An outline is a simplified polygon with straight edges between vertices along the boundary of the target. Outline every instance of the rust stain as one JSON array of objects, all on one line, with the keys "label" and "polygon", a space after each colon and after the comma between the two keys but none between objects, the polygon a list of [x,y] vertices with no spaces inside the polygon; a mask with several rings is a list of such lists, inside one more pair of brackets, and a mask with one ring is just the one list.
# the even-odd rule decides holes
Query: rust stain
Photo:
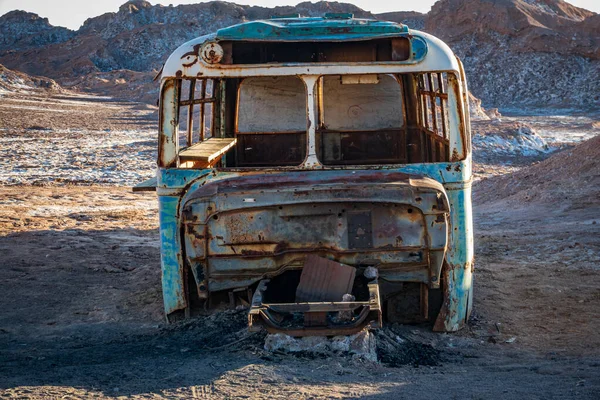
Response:
[{"label": "rust stain", "polygon": [[461,158],[459,153],[458,152],[458,151],[455,147],[452,152],[451,161],[455,162],[456,161],[460,161]]}]

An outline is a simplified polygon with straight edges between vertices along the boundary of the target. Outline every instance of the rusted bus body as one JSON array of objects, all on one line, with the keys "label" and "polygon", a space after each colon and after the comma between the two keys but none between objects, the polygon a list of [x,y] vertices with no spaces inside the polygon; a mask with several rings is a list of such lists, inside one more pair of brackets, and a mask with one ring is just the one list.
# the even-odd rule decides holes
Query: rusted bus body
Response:
[{"label": "rusted bus body", "polygon": [[[472,303],[471,155],[466,82],[460,62],[439,39],[397,24],[335,16],[322,18],[296,18],[254,22],[228,28],[184,44],[166,61],[161,82],[159,152],[157,186],[159,200],[163,289],[165,312],[171,318],[235,295],[259,291],[261,281],[301,269],[307,254],[316,254],[360,269],[375,265],[379,272],[377,296],[382,298],[370,307],[390,320],[435,320],[434,329],[450,332],[461,328],[469,315]],[[401,317],[405,307],[411,316]],[[276,308],[298,309],[292,305]]]}]

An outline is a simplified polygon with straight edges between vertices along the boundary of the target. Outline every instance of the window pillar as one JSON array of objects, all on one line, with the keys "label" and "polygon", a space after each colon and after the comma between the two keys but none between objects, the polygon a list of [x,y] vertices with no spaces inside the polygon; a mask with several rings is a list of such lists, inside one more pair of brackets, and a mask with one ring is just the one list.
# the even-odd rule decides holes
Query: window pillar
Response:
[{"label": "window pillar", "polygon": [[322,166],[317,157],[316,150],[316,126],[318,122],[316,113],[317,107],[317,97],[316,84],[319,78],[317,75],[305,75],[301,77],[306,85],[307,93],[307,135],[308,139],[307,144],[307,156],[303,165],[310,168],[318,168]]},{"label": "window pillar", "polygon": [[159,109],[160,109],[159,120],[159,138],[158,161],[158,167],[165,168],[177,167],[178,157],[178,144],[179,106],[178,106],[180,87],[176,80],[167,80],[163,85],[161,93]]}]

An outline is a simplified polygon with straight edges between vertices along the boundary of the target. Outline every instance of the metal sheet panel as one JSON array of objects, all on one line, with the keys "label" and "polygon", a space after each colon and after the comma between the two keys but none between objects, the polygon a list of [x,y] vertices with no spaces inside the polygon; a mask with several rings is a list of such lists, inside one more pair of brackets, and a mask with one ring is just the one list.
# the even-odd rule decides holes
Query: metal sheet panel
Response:
[{"label": "metal sheet panel", "polygon": [[355,268],[311,254],[306,257],[305,262],[299,284],[296,293],[296,302],[308,302],[341,301],[344,294],[351,293],[356,271]]},{"label": "metal sheet panel", "polygon": [[373,235],[371,219],[371,211],[367,210],[365,211],[352,211],[347,213],[348,235],[348,249],[365,249],[374,247],[372,237]]}]

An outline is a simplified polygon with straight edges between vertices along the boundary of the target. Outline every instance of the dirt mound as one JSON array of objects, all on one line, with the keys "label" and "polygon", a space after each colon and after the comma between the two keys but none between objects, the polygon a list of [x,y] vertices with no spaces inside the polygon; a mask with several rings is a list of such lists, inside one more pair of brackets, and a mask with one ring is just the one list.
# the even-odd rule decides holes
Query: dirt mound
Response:
[{"label": "dirt mound", "polygon": [[0,92],[4,91],[9,92],[45,91],[52,92],[60,92],[64,91],[62,87],[53,80],[45,77],[31,76],[27,74],[9,69],[0,64]]},{"label": "dirt mound", "polygon": [[[299,358],[310,359],[325,359],[337,356],[346,356],[352,359],[352,352],[326,348],[319,339],[326,340],[321,337],[311,337],[302,348],[294,349],[288,345],[289,349],[285,350],[286,346],[276,346],[266,351],[266,332],[249,333],[247,327],[247,315],[248,309],[240,307],[239,309],[218,311],[206,316],[200,316],[171,325],[164,326],[161,330],[161,335],[169,340],[188,343],[190,347],[184,351],[200,351],[225,350],[233,352],[238,351],[251,351],[261,354],[263,359],[272,359],[273,357],[289,355]],[[414,367],[425,366],[438,366],[447,361],[451,361],[451,357],[438,347],[444,347],[439,344],[435,346],[428,342],[428,335],[421,336],[409,333],[406,327],[395,324],[371,331],[375,336],[377,359],[383,364],[389,367],[395,367],[410,366]],[[273,339],[272,334],[270,340],[282,340],[279,338]],[[362,357],[363,361],[369,358]]]},{"label": "dirt mound", "polygon": [[248,322],[248,308],[239,309],[218,311],[206,316],[201,316],[163,327],[161,335],[171,340],[189,343],[191,349],[198,351],[226,350],[231,351],[248,350],[261,351],[267,332],[260,332],[250,333],[247,326]]},{"label": "dirt mound", "polygon": [[71,88],[110,97],[114,99],[134,101],[150,104],[156,104],[158,100],[158,95],[159,83],[152,80],[158,71],[144,72],[140,72],[128,70],[115,70],[107,72],[95,72],[81,77],[70,82]]},{"label": "dirt mound", "polygon": [[562,210],[595,207],[600,207],[600,135],[581,143],[575,147],[556,154],[544,161],[511,174],[496,177],[483,180],[476,185],[474,193],[474,201],[479,205],[502,202],[517,206],[521,205],[542,204],[551,205]]},{"label": "dirt mound", "polygon": [[423,366],[439,366],[444,359],[444,353],[430,344],[409,338],[405,333],[406,329],[402,329],[398,325],[394,324],[374,331],[377,341],[377,355],[380,362],[390,367],[399,367],[407,365],[416,367]]}]

